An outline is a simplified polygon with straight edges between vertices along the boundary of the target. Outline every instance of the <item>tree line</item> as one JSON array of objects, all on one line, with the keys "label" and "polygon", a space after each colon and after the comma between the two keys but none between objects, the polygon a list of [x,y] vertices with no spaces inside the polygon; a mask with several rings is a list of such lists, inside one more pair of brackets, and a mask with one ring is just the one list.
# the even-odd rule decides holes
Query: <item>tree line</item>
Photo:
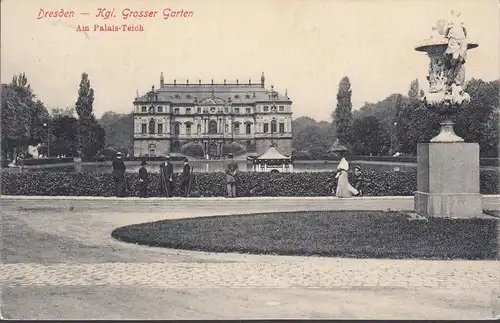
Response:
[{"label": "tree line", "polygon": [[[352,91],[348,76],[340,81],[337,96],[337,105],[331,115],[331,122],[324,121],[318,122],[308,117],[302,117],[293,121],[293,149],[296,156],[306,156],[313,159],[322,159],[329,154],[328,151],[336,140],[356,155],[388,156],[397,153],[408,155],[416,155],[417,144],[421,142],[427,142],[439,133],[440,127],[440,116],[427,108],[420,100],[422,93],[417,79],[411,82],[407,95],[395,93],[382,100],[375,103],[365,103],[360,109],[353,111],[351,101]],[[471,102],[463,106],[453,119],[455,132],[467,142],[479,142],[481,157],[498,157],[499,143],[500,106],[499,104],[500,80],[486,82],[479,79],[471,79],[467,85],[467,90],[471,97]]]},{"label": "tree line", "polygon": [[82,74],[75,105],[66,109],[54,109],[49,113],[47,108],[36,96],[24,72],[13,77],[11,83],[2,85],[2,116],[1,120],[2,160],[12,160],[18,157],[27,157],[28,145],[35,146],[41,144],[38,149],[40,154],[51,157],[59,156],[74,157],[80,157],[85,160],[89,160],[105,146],[105,130],[98,122],[93,112],[94,91],[91,87],[89,78],[86,72]]},{"label": "tree line", "polygon": [[[23,73],[13,77],[12,82],[8,84],[2,84],[2,115],[1,119],[2,159],[11,159],[26,153],[28,145],[42,144],[38,151],[42,154],[54,156],[81,157],[86,161],[99,154],[110,155],[119,150],[125,153],[133,153],[133,117],[131,113],[121,114],[110,111],[106,112],[100,119],[96,118],[93,111],[94,93],[87,73],[82,74],[75,105],[65,109],[52,109],[50,114],[44,104],[36,96],[28,81],[27,76]],[[438,133],[440,128],[438,115],[426,108],[419,98],[422,91],[417,80],[411,81],[407,95],[395,93],[376,103],[365,103],[359,110],[353,110],[351,98],[353,90],[348,77],[343,77],[340,81],[336,97],[337,103],[331,114],[331,121],[317,121],[309,117],[302,117],[293,121],[293,155],[299,158],[323,159],[328,156],[330,148],[336,142],[348,148],[353,154],[360,155],[385,156],[400,153],[408,155],[416,155],[417,142],[427,142]],[[471,97],[471,102],[463,107],[454,120],[456,133],[467,142],[479,142],[481,157],[498,157],[500,110],[499,100],[500,80],[486,82],[479,79],[472,79],[468,82],[467,90]]]}]

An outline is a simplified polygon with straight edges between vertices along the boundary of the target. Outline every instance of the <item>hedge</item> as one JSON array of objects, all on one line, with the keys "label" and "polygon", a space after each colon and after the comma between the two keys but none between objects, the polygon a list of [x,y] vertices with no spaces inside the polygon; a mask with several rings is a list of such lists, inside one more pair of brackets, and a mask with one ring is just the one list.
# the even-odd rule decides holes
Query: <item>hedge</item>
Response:
[{"label": "hedge", "polygon": [[[2,174],[2,194],[9,195],[84,196],[114,196],[114,183],[111,173],[61,172],[52,172],[38,171],[36,172],[6,173]],[[245,172],[239,174],[240,182],[238,188],[238,196],[329,196],[336,183],[333,172],[270,173]],[[365,184],[363,189],[364,195],[375,196],[412,196],[416,188],[416,171],[394,172],[384,172],[364,171]],[[192,191],[206,197],[226,195],[225,173],[195,173],[198,185],[193,184]],[[485,194],[499,194],[499,172],[495,170],[482,170],[480,174],[480,193]],[[139,196],[138,174],[132,173],[127,173],[126,178],[129,196]],[[159,190],[159,173],[150,173],[149,196],[161,196]],[[177,174],[174,178],[174,196],[180,196],[180,179]]]}]

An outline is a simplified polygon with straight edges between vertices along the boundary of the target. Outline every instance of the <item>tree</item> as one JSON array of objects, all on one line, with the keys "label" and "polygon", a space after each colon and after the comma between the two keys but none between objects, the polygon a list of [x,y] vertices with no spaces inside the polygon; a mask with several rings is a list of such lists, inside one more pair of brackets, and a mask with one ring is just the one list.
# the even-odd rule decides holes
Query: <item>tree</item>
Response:
[{"label": "tree", "polygon": [[22,73],[14,76],[11,83],[6,85],[2,85],[2,113],[1,124],[2,130],[1,134],[2,142],[2,154],[4,158],[13,158],[26,152],[28,145],[35,145],[39,143],[43,140],[45,131],[42,124],[48,119],[48,113],[45,107],[41,101],[36,99],[36,97],[28,82],[26,75]]},{"label": "tree", "polygon": [[292,147],[295,152],[303,155],[307,155],[311,158],[320,159],[324,157],[328,149],[331,145],[333,141],[331,139],[331,123],[323,121],[318,123],[313,119],[309,117],[301,117],[293,121],[292,127],[293,135]]},{"label": "tree", "polygon": [[99,123],[103,128],[105,132],[105,143],[106,147],[114,147],[126,149],[130,152],[133,148],[133,142],[134,122],[132,114],[118,114],[109,110],[108,112],[105,112],[99,121]]},{"label": "tree", "polygon": [[83,158],[87,160],[94,156],[104,147],[105,141],[105,133],[103,128],[98,123],[93,113],[94,90],[90,87],[90,81],[87,74],[83,72],[78,93],[78,98],[75,107],[76,112],[78,116],[78,136],[79,150]]},{"label": "tree", "polygon": [[345,145],[349,145],[351,141],[352,137],[352,132],[351,132],[353,120],[352,107],[351,97],[352,95],[351,85],[348,77],[345,77],[340,80],[337,96],[337,105],[335,110],[332,114],[332,119],[336,126],[336,136],[341,144]]}]

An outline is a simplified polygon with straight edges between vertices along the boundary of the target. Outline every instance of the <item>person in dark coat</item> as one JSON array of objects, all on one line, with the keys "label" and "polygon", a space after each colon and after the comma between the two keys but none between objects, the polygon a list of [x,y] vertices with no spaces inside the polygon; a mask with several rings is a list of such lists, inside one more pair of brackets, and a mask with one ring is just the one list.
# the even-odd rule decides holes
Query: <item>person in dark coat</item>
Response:
[{"label": "person in dark coat", "polygon": [[362,170],[360,166],[355,166],[354,169],[354,175],[353,173],[354,181],[354,188],[358,190],[359,192],[358,196],[362,196],[363,182],[363,177]]},{"label": "person in dark coat", "polygon": [[173,177],[174,173],[173,170],[173,166],[170,161],[170,156],[166,156],[165,158],[165,162],[160,165],[160,189],[162,194],[166,197],[172,197],[173,195]]},{"label": "person in dark coat", "polygon": [[112,163],[113,169],[112,175],[114,179],[115,183],[115,192],[117,197],[123,197],[125,196],[126,186],[125,175],[126,167],[122,159],[123,155],[121,152],[118,152],[115,159],[114,159]]},{"label": "person in dark coat", "polygon": [[238,164],[234,161],[232,152],[228,156],[230,160],[230,161],[227,166],[226,173],[227,193],[228,193],[227,197],[236,197],[237,179],[236,177],[238,172]]},{"label": "person in dark coat", "polygon": [[145,166],[147,165],[147,164],[146,160],[143,160],[141,164],[142,167],[139,170],[139,197],[144,198],[148,197],[148,191],[147,193],[148,183],[148,172]]},{"label": "person in dark coat", "polygon": [[181,185],[183,196],[188,197],[190,192],[189,191],[190,187],[191,175],[191,168],[188,162],[189,162],[187,158],[184,158],[184,163],[182,175],[182,180]]}]

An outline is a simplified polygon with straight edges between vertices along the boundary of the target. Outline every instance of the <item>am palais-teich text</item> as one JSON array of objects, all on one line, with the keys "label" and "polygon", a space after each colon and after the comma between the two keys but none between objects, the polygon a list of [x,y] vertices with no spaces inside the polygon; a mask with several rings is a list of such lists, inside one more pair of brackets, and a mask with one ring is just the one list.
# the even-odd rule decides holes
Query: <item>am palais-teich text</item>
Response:
[{"label": "am palais-teich text", "polygon": [[[161,17],[166,20],[172,18],[189,18],[193,17],[194,12],[190,10],[180,9],[165,8],[161,10],[136,10],[128,8],[122,9],[121,11],[114,8],[97,8],[94,13],[82,11],[78,13],[82,15],[87,15],[106,20],[116,18],[118,14],[123,20],[132,19],[148,19]],[[55,10],[51,10],[40,8],[38,14],[37,19],[52,18],[73,18],[75,15],[75,11],[63,9]]]}]

